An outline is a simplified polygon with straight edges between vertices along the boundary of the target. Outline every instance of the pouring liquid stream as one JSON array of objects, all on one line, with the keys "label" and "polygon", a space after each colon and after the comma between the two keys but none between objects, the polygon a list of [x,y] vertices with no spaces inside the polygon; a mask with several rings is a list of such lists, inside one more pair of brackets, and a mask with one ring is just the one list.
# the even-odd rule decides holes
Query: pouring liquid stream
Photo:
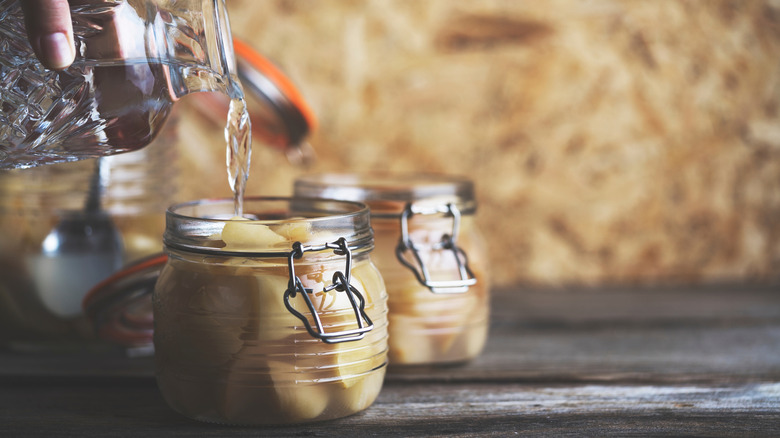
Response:
[{"label": "pouring liquid stream", "polygon": [[229,78],[227,93],[230,98],[230,103],[225,131],[225,136],[227,144],[226,155],[226,160],[229,184],[234,196],[234,216],[243,217],[243,200],[251,162],[251,124],[242,86],[235,78]]}]

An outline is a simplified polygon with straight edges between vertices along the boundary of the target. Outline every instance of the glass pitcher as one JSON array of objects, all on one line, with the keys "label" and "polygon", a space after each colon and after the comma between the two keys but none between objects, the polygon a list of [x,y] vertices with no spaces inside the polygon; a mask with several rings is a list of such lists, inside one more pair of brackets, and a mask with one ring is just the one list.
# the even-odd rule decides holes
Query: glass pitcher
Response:
[{"label": "glass pitcher", "polygon": [[224,0],[82,0],[70,2],[77,56],[71,67],[63,71],[46,70],[37,59],[27,40],[22,13],[17,0],[0,0],[0,46],[4,49],[0,64],[0,169],[19,168],[105,156],[139,149],[150,143],[162,127],[175,101],[187,94],[200,91],[221,91],[233,98],[244,97],[234,75],[235,67],[231,35]]}]

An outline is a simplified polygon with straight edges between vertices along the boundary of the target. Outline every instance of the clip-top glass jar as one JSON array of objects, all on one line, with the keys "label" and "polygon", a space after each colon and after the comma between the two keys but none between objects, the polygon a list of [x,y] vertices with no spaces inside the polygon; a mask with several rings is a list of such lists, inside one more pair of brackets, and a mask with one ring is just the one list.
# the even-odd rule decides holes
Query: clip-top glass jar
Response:
[{"label": "clip-top glass jar", "polygon": [[302,176],[295,181],[295,196],[315,196],[364,202],[370,207],[372,224],[375,234],[376,248],[373,258],[385,281],[389,298],[389,362],[391,366],[455,363],[472,359],[480,353],[486,341],[489,321],[489,290],[486,255],[483,241],[475,222],[476,204],[472,182],[454,175],[372,173],[368,174],[323,174]]},{"label": "clip-top glass jar", "polygon": [[233,424],[295,423],[330,419],[353,414],[368,407],[380,392],[385,372],[387,344],[387,315],[386,294],[382,278],[369,256],[374,244],[367,206],[359,203],[303,198],[245,198],[244,209],[246,218],[232,218],[233,200],[207,200],[176,205],[167,210],[164,243],[168,261],[160,274],[153,296],[155,359],[158,385],[168,404],[175,410],[196,420]]}]

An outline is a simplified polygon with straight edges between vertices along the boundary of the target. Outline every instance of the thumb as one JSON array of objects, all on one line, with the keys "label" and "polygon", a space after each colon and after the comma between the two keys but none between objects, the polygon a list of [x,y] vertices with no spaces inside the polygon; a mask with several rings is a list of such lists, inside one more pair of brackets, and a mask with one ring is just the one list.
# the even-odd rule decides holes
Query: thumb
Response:
[{"label": "thumb", "polygon": [[75,50],[72,25],[69,7],[67,0],[19,0],[25,17],[25,23],[29,41],[36,55],[44,66],[51,69],[60,70],[67,68],[73,61],[75,57]]}]

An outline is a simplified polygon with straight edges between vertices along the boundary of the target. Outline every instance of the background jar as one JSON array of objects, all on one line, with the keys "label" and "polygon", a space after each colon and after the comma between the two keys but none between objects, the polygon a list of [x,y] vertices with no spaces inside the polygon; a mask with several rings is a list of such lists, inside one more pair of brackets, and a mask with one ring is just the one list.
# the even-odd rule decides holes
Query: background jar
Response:
[{"label": "background jar", "polygon": [[281,198],[245,198],[244,215],[254,220],[232,218],[233,200],[196,201],[171,207],[167,213],[164,246],[169,259],[160,275],[153,295],[155,359],[158,386],[171,408],[196,420],[234,424],[294,423],[330,419],[352,414],[368,407],[380,392],[385,371],[387,344],[387,310],[385,286],[369,255],[374,245],[368,210],[364,204],[336,201]]},{"label": "background jar", "polygon": [[[156,140],[147,147],[130,153],[97,159],[53,164],[27,169],[0,170],[0,344],[22,351],[57,350],[77,350],[106,346],[97,340],[92,325],[83,314],[82,301],[89,289],[126,264],[161,251],[160,236],[164,230],[164,213],[177,194],[177,147],[178,117],[175,111]],[[100,254],[84,254],[83,260],[76,254],[61,255],[46,254],[44,242],[65,218],[84,210],[91,191],[90,183],[99,171],[98,193],[102,210],[109,215],[113,227],[121,238],[121,244],[105,260],[106,265],[90,263],[100,259]]]},{"label": "background jar", "polygon": [[[389,356],[391,365],[412,365],[457,363],[477,357],[485,345],[489,321],[489,286],[488,263],[483,240],[475,222],[476,205],[473,183],[465,178],[444,175],[371,173],[367,174],[323,174],[302,176],[295,181],[295,196],[315,196],[364,202],[370,207],[372,224],[375,234],[376,248],[373,257],[385,281],[389,298]],[[454,247],[442,248],[442,242],[451,236]],[[416,249],[418,260],[410,246]]]}]

